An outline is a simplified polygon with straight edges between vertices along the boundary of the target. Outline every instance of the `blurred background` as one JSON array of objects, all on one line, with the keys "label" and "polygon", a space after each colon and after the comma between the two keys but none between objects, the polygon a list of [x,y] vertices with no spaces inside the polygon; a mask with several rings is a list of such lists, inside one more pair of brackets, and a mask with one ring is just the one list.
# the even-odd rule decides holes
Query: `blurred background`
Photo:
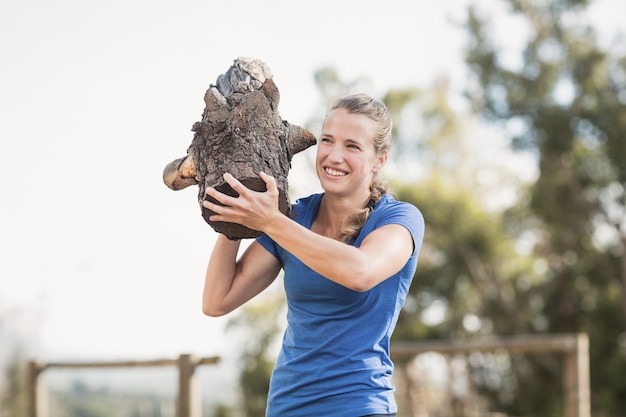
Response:
[{"label": "blurred background", "polygon": [[[256,57],[269,65],[281,94],[280,116],[317,134],[329,103],[345,93],[366,92],[385,101],[394,116],[395,128],[392,156],[383,173],[399,199],[414,203],[425,214],[427,232],[416,276],[394,337],[394,341],[473,340],[494,336],[587,333],[590,341],[591,405],[592,416],[626,416],[626,79],[626,3],[622,0],[449,0],[435,2],[377,1],[183,1],[0,0],[0,383],[0,417],[26,416],[26,361],[140,360],[177,357],[182,353],[221,357],[220,363],[199,369],[204,416],[262,416],[268,377],[285,322],[280,281],[246,307],[219,319],[202,316],[200,303],[204,271],[216,234],[201,218],[196,186],[175,193],[162,184],[162,170],[168,162],[184,155],[192,139],[191,125],[202,118],[204,91],[240,56]],[[556,355],[514,355],[498,352],[454,357],[430,354],[417,356],[409,372],[421,385],[416,407],[403,407],[400,416],[563,416],[563,362]],[[176,370],[58,370],[46,371],[51,416],[173,416],[177,379]],[[314,148],[294,156],[289,182],[292,199],[319,191],[313,164]]]}]

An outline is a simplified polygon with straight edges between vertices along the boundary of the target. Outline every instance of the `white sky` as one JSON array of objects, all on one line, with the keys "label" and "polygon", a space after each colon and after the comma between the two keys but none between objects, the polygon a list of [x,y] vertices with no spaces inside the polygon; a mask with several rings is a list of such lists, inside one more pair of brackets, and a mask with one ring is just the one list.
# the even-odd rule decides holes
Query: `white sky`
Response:
[{"label": "white sky", "polygon": [[[191,125],[201,117],[205,89],[241,55],[266,61],[281,92],[280,113],[285,120],[303,125],[320,103],[313,82],[313,71],[327,64],[336,68],[345,80],[364,75],[372,79],[375,96],[389,88],[426,85],[437,73],[458,73],[461,57],[459,33],[445,21],[445,9],[460,17],[465,0],[430,2],[342,0],[293,1],[127,0],[0,0],[0,237],[0,337],[6,337],[8,328],[28,342],[28,353],[42,359],[73,358],[150,358],[187,352],[204,356],[229,354],[229,347],[221,327],[229,318],[211,319],[201,315],[200,302],[204,269],[216,234],[201,218],[194,187],[176,193],[166,188],[161,179],[162,169],[170,161],[184,154],[192,138]],[[605,0],[616,7],[624,9],[623,0]],[[618,12],[607,15],[617,22]]]},{"label": "white sky", "polygon": [[209,356],[223,349],[221,326],[228,318],[212,319],[201,316],[200,301],[204,269],[216,234],[201,218],[194,187],[175,193],[164,186],[160,177],[166,163],[184,154],[192,138],[191,125],[201,117],[205,89],[241,55],[266,61],[281,92],[280,114],[292,123],[304,124],[320,101],[313,83],[313,70],[325,65],[335,66],[343,77],[369,76],[378,93],[391,86],[407,86],[425,82],[438,69],[446,69],[459,58],[439,6],[418,6],[409,12],[403,1],[374,2],[325,0],[305,3],[290,1],[136,1],[118,0],[0,1],[0,144],[2,189],[0,211],[0,317],[20,324],[20,331],[36,343],[33,354],[43,357],[129,357],[179,354],[185,352]]}]

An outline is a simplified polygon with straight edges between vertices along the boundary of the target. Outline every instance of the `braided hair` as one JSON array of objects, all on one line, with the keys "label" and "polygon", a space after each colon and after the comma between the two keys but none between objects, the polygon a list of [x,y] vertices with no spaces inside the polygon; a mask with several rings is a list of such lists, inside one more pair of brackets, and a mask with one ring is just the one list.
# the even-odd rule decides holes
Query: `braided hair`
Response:
[{"label": "braided hair", "polygon": [[[365,94],[356,94],[346,96],[337,100],[330,109],[343,109],[351,113],[364,115],[375,122],[375,130],[373,133],[373,142],[377,155],[381,155],[386,153],[390,150],[391,144],[392,120],[390,115],[384,103]],[[387,186],[378,178],[378,174],[374,172],[370,186],[370,197],[366,206],[345,217],[343,221],[339,239],[344,242],[349,243],[354,241],[373,210],[376,204],[387,191]]]}]

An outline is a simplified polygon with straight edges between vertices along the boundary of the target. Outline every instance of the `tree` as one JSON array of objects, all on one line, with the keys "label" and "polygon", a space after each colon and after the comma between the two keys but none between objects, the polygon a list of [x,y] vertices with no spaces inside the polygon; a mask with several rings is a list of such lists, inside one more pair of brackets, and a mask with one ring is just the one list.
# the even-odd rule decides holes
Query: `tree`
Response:
[{"label": "tree", "polygon": [[[527,206],[532,214],[524,222],[525,234],[534,241],[534,256],[546,266],[542,282],[535,286],[533,293],[549,332],[586,332],[590,335],[591,349],[592,407],[595,415],[620,415],[626,413],[626,381],[615,374],[626,365],[620,344],[626,323],[626,138],[623,134],[626,127],[626,57],[613,55],[598,44],[593,26],[585,21],[586,8],[592,3],[585,0],[559,0],[548,2],[503,0],[512,18],[523,23],[527,37],[525,45],[519,53],[521,65],[513,65],[504,57],[516,53],[498,44],[487,20],[477,7],[470,9],[467,23],[470,36],[467,52],[467,62],[474,80],[467,92],[474,106],[485,118],[509,131],[516,149],[532,152],[538,157],[539,177],[530,190]],[[537,396],[532,407],[536,415],[550,415],[551,403],[540,404]],[[546,384],[558,385],[557,372],[547,372]],[[535,384],[539,391],[543,383]]]}]

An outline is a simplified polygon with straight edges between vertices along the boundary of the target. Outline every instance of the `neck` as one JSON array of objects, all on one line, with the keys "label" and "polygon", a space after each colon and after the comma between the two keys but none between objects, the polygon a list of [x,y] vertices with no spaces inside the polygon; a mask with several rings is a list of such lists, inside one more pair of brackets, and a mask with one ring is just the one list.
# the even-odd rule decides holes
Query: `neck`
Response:
[{"label": "neck", "polygon": [[347,216],[353,213],[357,210],[366,207],[369,200],[369,194],[357,198],[353,196],[349,198],[341,198],[328,194],[324,194],[317,214],[312,226],[312,230],[319,234],[337,239],[340,234],[343,220]]}]

